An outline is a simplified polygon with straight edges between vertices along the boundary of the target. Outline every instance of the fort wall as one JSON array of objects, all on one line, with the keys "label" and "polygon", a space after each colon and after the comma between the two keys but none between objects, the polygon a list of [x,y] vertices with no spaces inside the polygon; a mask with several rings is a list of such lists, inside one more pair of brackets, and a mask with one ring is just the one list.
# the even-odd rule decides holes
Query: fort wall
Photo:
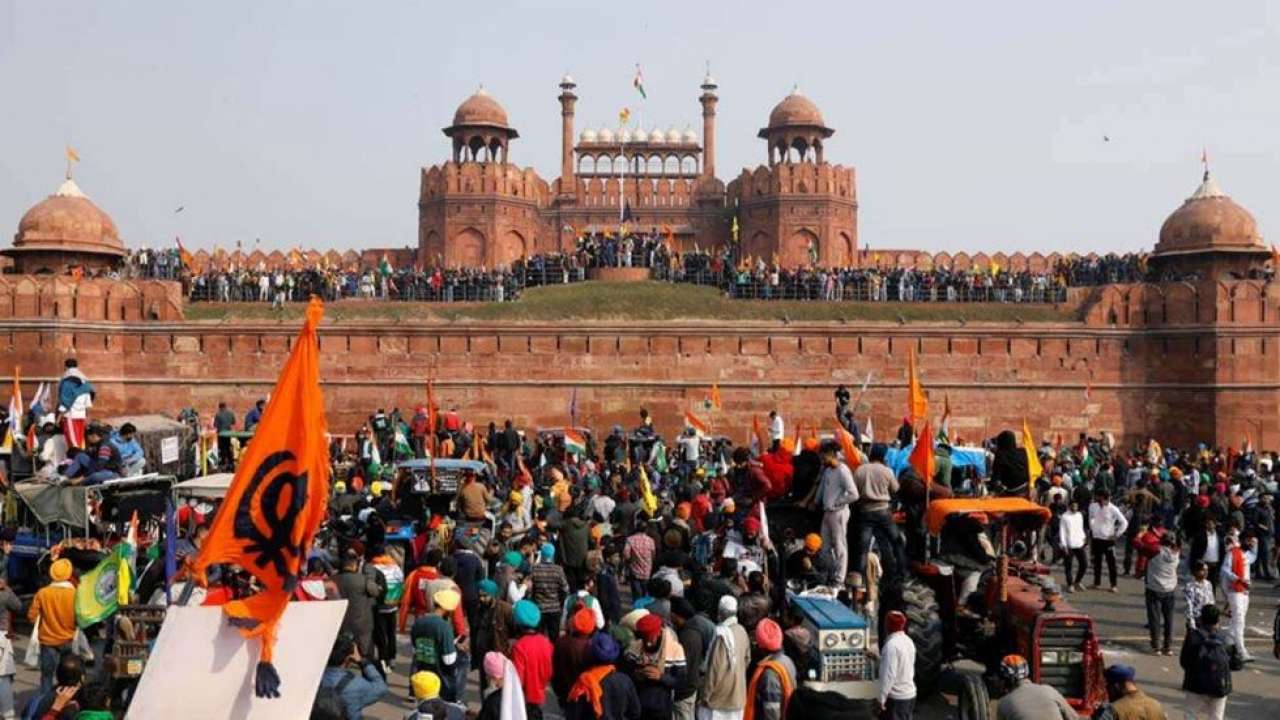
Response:
[{"label": "fort wall", "polygon": [[[1120,286],[1075,290],[1083,321],[1048,324],[914,323],[616,323],[327,323],[321,327],[322,372],[332,429],[349,433],[372,408],[410,407],[424,401],[426,378],[433,377],[442,406],[457,402],[475,422],[506,418],[532,426],[568,423],[570,397],[576,388],[579,421],[600,430],[617,423],[632,427],[638,407],[648,406],[664,434],[678,430],[686,409],[709,421],[714,431],[745,437],[753,416],[777,407],[790,423],[830,425],[835,384],[846,383],[855,394],[869,372],[873,376],[864,400],[879,438],[888,436],[902,419],[907,352],[915,347],[924,384],[937,411],[949,396],[953,430],[968,439],[1018,425],[1025,416],[1036,434],[1071,441],[1079,431],[1109,430],[1128,441],[1152,435],[1173,443],[1209,439],[1238,446],[1247,434],[1259,448],[1280,446],[1280,286],[1243,282]],[[207,416],[221,399],[241,413],[268,392],[297,332],[296,323],[184,321],[176,283],[72,283],[61,277],[0,279],[0,374],[8,378],[17,364],[27,384],[58,377],[64,357],[74,354],[99,389],[95,413],[167,412],[191,405]],[[712,382],[720,387],[724,407],[717,411],[702,408]]]}]

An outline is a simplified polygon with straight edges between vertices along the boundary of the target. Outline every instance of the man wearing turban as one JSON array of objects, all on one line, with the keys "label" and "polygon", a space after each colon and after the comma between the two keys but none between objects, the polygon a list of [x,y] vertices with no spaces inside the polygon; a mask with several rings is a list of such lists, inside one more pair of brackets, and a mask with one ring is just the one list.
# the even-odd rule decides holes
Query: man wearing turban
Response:
[{"label": "man wearing turban", "polygon": [[616,670],[621,650],[617,641],[607,633],[595,633],[590,644],[591,667],[580,674],[568,694],[568,703],[563,708],[566,720],[634,720],[641,716],[639,699],[634,684],[628,675]]},{"label": "man wearing turban", "polygon": [[662,615],[651,613],[640,618],[635,624],[635,639],[625,656],[623,666],[634,682],[640,702],[642,720],[655,720],[671,718],[674,712],[674,690],[685,685],[688,670],[684,650],[673,630],[666,625]]},{"label": "man wearing turban", "polygon": [[794,663],[783,651],[783,634],[779,624],[767,617],[756,625],[754,637],[757,646],[764,655],[757,665],[747,689],[748,703],[744,711],[744,720],[781,720],[787,715],[787,707],[798,677]]}]

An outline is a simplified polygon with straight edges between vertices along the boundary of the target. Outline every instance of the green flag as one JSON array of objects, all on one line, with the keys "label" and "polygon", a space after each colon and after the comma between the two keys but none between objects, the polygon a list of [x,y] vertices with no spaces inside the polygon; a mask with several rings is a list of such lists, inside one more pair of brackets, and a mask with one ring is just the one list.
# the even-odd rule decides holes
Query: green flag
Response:
[{"label": "green flag", "polygon": [[75,614],[78,627],[84,628],[102,621],[115,613],[119,605],[117,584],[120,568],[128,565],[133,553],[133,548],[126,543],[121,543],[91,571],[81,577],[75,596]]},{"label": "green flag", "polygon": [[668,470],[666,447],[660,439],[655,442],[653,452],[655,470],[665,475]]}]

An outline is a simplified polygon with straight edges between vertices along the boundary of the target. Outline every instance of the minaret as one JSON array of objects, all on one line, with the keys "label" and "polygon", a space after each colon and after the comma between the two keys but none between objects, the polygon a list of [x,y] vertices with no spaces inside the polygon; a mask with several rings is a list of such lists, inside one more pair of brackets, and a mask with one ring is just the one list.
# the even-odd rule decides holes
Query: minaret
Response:
[{"label": "minaret", "polygon": [[561,181],[560,193],[572,193],[576,185],[574,174],[573,152],[574,134],[574,108],[577,97],[574,91],[576,84],[570,75],[566,74],[562,79],[559,86],[562,91],[559,98],[562,108],[562,163],[560,175]]},{"label": "minaret", "polygon": [[717,86],[715,80],[710,74],[709,68],[701,86],[702,94],[699,98],[703,109],[703,153],[702,178],[715,178],[715,110],[718,99],[716,94]]}]

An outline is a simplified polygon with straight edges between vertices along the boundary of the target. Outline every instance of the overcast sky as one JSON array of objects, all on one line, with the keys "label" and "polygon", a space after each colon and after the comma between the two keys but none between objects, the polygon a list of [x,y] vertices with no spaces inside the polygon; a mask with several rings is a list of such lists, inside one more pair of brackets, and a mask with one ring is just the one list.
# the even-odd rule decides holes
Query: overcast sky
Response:
[{"label": "overcast sky", "polygon": [[[75,146],[83,157],[75,177],[86,193],[113,216],[129,246],[168,244],[176,234],[193,250],[261,238],[263,248],[344,248],[415,245],[419,168],[448,158],[449,142],[441,133],[457,105],[481,84],[505,106],[520,134],[510,158],[553,180],[559,158],[558,80],[568,70],[579,83],[578,126],[614,124],[620,106],[636,107],[644,125],[701,127],[697,94],[707,60],[720,85],[717,170],[724,181],[765,160],[765,147],[755,136],[772,108],[797,82],[837,131],[828,144],[827,160],[857,167],[861,241],[875,249],[1121,251],[1150,248],[1162,221],[1198,184],[1202,146],[1223,189],[1256,215],[1267,240],[1280,233],[1280,3],[1198,1],[921,3],[700,1],[475,3],[319,1],[0,0],[0,226],[9,237],[24,210],[55,189],[62,177],[64,144]],[[642,65],[649,98],[643,105],[630,86],[636,62]]]}]

